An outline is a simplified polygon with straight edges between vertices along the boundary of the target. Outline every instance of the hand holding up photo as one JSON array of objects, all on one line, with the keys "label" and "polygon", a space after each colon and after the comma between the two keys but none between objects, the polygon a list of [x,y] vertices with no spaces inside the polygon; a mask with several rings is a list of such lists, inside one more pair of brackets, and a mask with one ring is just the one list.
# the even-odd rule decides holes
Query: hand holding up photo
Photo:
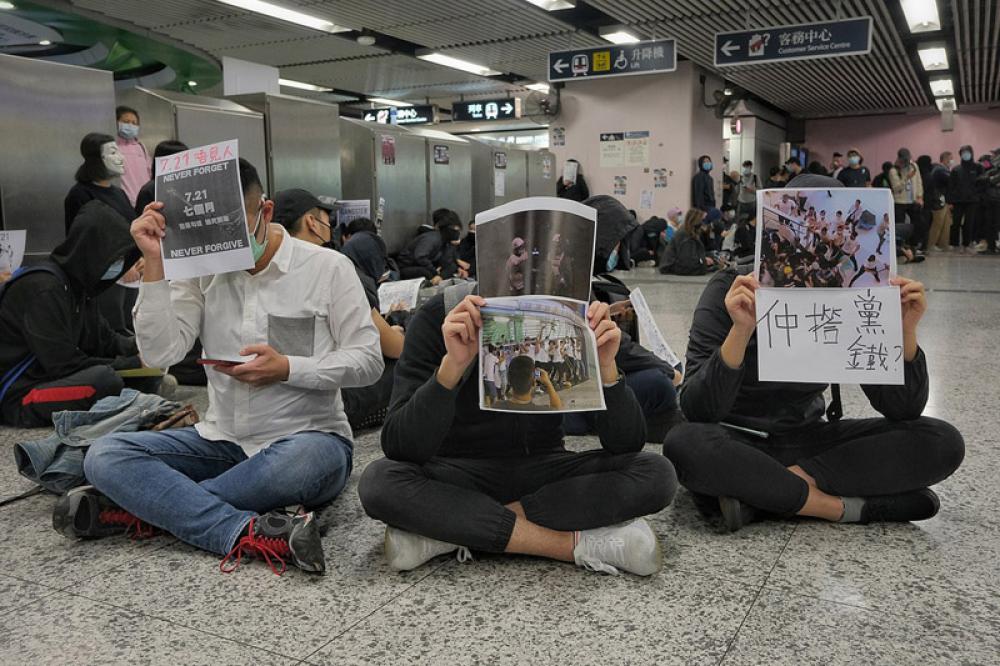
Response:
[{"label": "hand holding up photo", "polygon": [[482,326],[482,319],[479,308],[486,304],[485,299],[475,295],[468,295],[447,316],[441,328],[447,352],[438,371],[438,381],[447,388],[454,388],[460,380],[467,366],[479,355],[479,331]]},{"label": "hand holding up photo", "polygon": [[607,304],[595,301],[590,304],[587,313],[588,322],[595,335],[597,342],[598,359],[603,383],[608,384],[616,382],[619,378],[615,358],[619,350],[621,339],[621,332],[618,326],[610,319],[610,309]]}]

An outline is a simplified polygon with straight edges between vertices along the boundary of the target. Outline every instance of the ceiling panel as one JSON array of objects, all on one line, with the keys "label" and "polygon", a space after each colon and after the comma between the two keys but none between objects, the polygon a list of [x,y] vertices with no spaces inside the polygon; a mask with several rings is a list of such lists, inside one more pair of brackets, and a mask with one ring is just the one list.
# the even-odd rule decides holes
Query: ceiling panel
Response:
[{"label": "ceiling panel", "polygon": [[428,63],[403,55],[387,55],[372,57],[281,68],[282,77],[359,92],[383,94],[379,91],[415,89],[419,87],[448,84],[493,83],[492,81]]},{"label": "ceiling panel", "polygon": [[386,54],[385,50],[374,47],[361,46],[354,41],[334,35],[324,35],[313,32],[311,36],[282,41],[278,40],[254,45],[225,48],[211,51],[217,55],[233,57],[274,66],[280,66],[328,61],[347,58],[365,57]]},{"label": "ceiling panel", "polygon": [[1000,101],[1000,2],[985,0],[952,0],[952,18],[957,57],[958,76],[954,81],[965,103],[988,103]]}]

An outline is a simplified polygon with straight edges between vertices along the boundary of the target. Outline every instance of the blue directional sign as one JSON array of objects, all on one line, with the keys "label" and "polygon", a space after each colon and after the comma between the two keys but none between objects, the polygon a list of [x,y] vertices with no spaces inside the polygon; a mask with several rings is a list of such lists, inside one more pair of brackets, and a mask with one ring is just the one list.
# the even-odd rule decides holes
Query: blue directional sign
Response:
[{"label": "blue directional sign", "polygon": [[867,54],[871,52],[872,26],[872,17],[867,16],[845,20],[780,26],[732,32],[715,33],[715,67]]},{"label": "blue directional sign", "polygon": [[676,70],[676,53],[675,42],[672,38],[619,45],[613,45],[565,51],[550,52],[548,78],[550,82],[669,72]]}]

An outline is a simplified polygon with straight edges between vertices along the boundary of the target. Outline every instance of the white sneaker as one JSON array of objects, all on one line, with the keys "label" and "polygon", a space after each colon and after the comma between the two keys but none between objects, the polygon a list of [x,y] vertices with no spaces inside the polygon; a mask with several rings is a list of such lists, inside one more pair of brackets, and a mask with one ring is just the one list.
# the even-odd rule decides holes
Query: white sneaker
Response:
[{"label": "white sneaker", "polygon": [[388,525],[385,532],[384,545],[385,555],[389,565],[394,571],[408,571],[416,568],[437,556],[458,551],[458,562],[464,562],[472,559],[471,554],[467,548],[448,543],[405,531]]},{"label": "white sneaker", "polygon": [[976,252],[983,252],[988,249],[988,243],[985,241],[981,241],[975,245],[974,250]]},{"label": "white sneaker", "polygon": [[176,393],[178,386],[178,381],[172,374],[165,374],[162,378],[156,393],[161,397],[167,400],[171,400]]},{"label": "white sneaker", "polygon": [[576,564],[589,570],[618,575],[620,569],[637,575],[646,576],[656,573],[662,567],[662,548],[656,535],[645,519],[638,519],[629,523],[583,531],[580,532],[580,539],[574,550],[574,559]]}]

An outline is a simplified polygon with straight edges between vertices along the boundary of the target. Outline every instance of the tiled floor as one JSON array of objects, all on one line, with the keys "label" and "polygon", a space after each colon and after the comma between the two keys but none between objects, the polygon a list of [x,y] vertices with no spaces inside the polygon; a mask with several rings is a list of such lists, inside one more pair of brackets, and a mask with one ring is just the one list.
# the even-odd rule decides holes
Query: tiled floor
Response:
[{"label": "tiled floor", "polygon": [[[389,572],[381,556],[382,528],[365,517],[356,496],[356,478],[379,453],[377,432],[358,439],[354,480],[332,510],[333,526],[325,540],[329,573],[320,579],[292,570],[280,579],[254,563],[227,577],[218,572],[217,559],[164,536],[139,543],[122,538],[75,544],[50,529],[51,496],[34,497],[0,509],[0,664],[564,664],[1000,664],[1000,502],[996,377],[1000,376],[995,322],[1000,318],[1000,259],[936,255],[925,264],[902,270],[928,283],[930,310],[920,332],[934,378],[928,413],[953,421],[965,435],[968,452],[963,468],[938,488],[943,504],[939,517],[920,524],[860,527],[797,520],[754,525],[734,535],[721,535],[699,517],[686,492],[652,521],[666,548],[664,571],[648,579],[600,576],[570,566],[526,558],[480,557],[464,565],[444,557],[407,575]],[[647,268],[626,277],[646,295],[668,340],[681,352],[704,278],[662,278]],[[29,488],[14,470],[10,447],[19,439],[41,437],[46,431],[0,430],[0,497]],[[859,389],[845,389],[848,416],[871,414]],[[576,448],[592,448],[596,442],[583,437],[570,442]]]}]

